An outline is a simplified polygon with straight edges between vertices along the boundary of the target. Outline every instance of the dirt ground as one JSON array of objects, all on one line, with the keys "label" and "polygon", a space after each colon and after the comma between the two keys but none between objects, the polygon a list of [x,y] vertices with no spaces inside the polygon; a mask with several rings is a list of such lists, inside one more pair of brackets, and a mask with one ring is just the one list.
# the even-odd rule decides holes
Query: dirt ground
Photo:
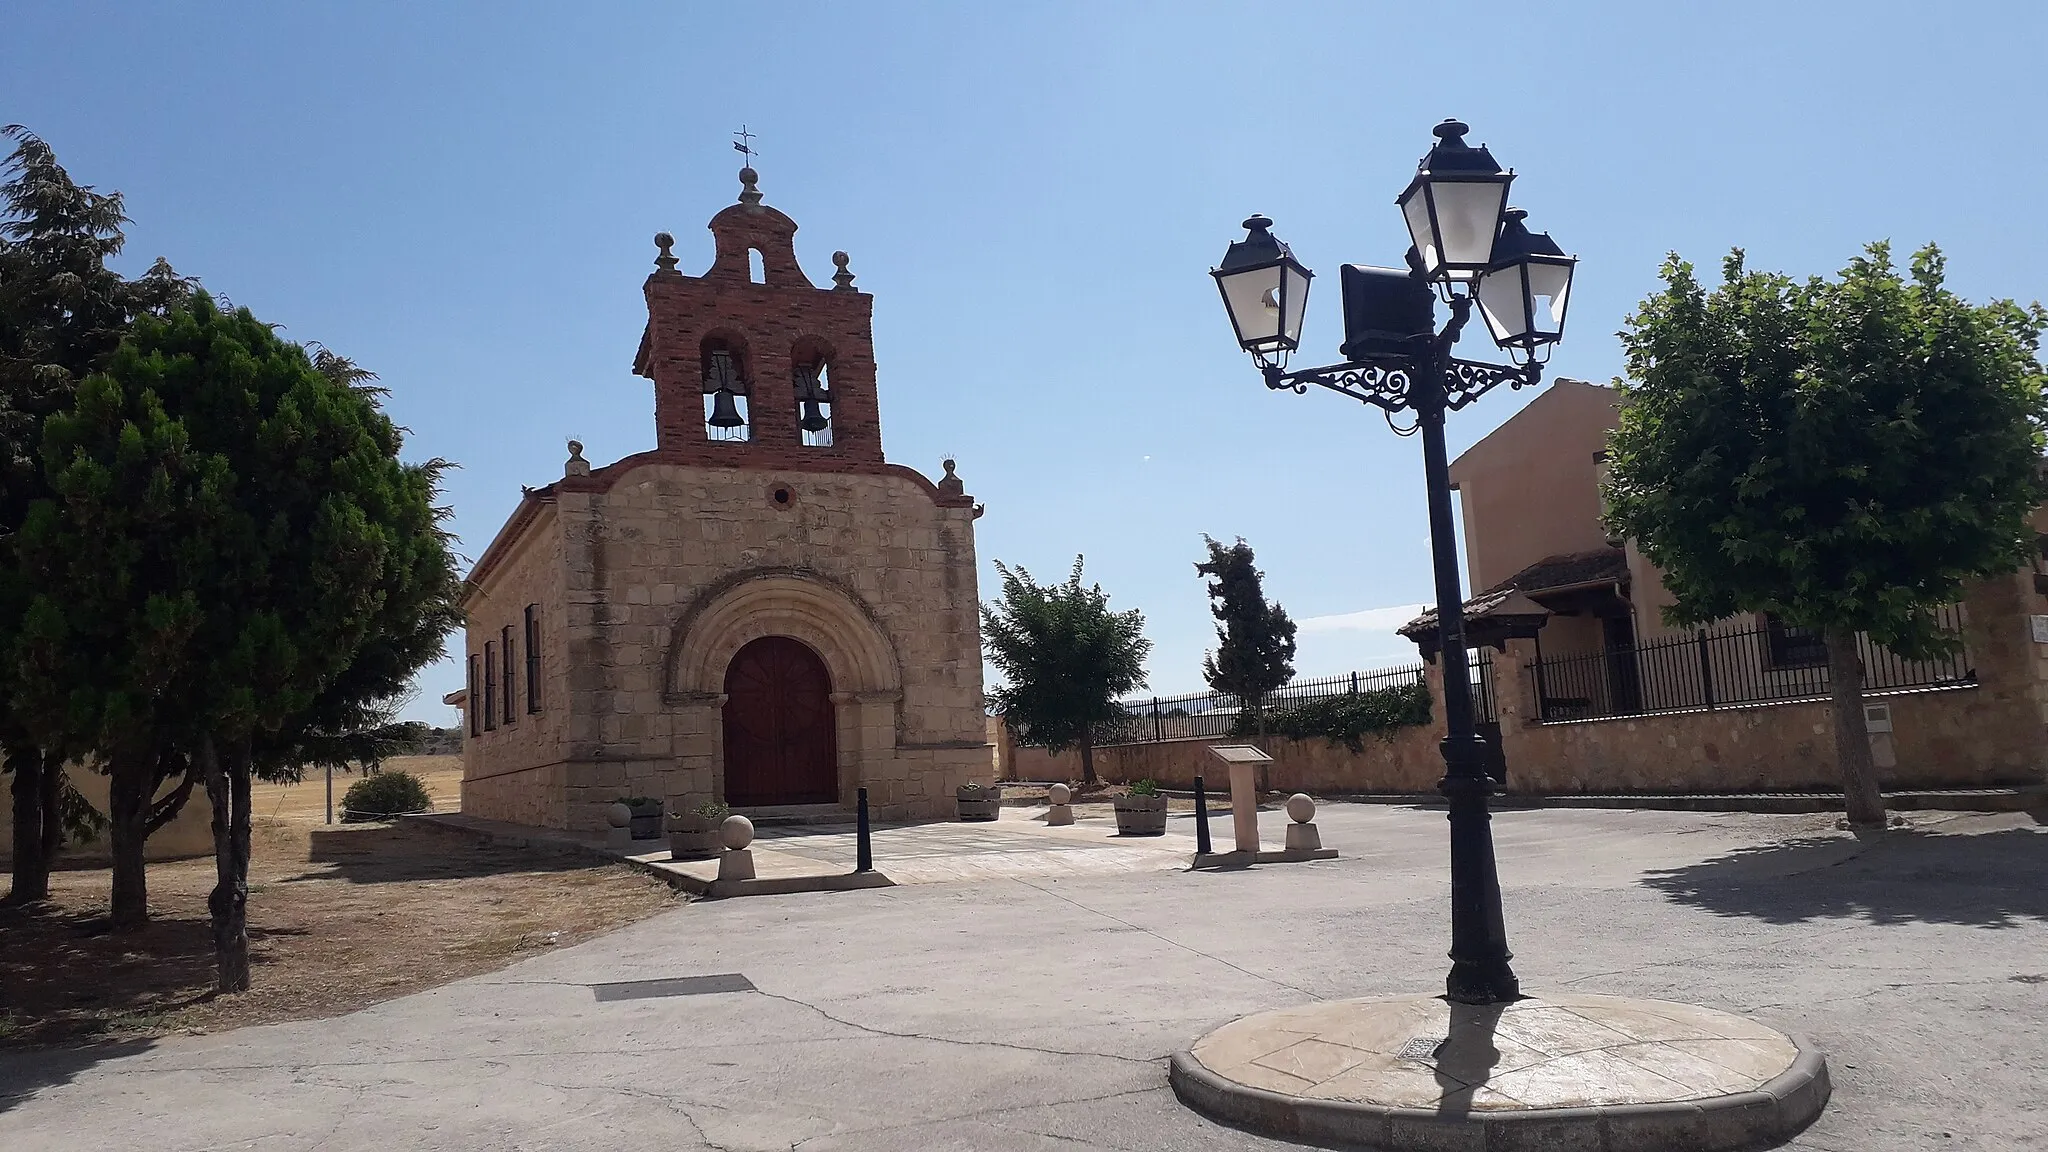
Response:
[{"label": "dirt ground", "polygon": [[[625,867],[594,865],[580,858],[486,846],[460,835],[405,823],[324,826],[324,783],[317,777],[301,785],[257,787],[249,912],[254,984],[249,993],[214,997],[206,896],[214,881],[212,858],[151,864],[148,873],[152,922],[141,934],[117,937],[108,931],[108,873],[103,869],[67,870],[52,876],[53,901],[34,908],[0,908],[0,1047],[209,1030],[335,1014],[498,967],[534,950],[573,943],[672,906],[676,898],[665,884]],[[417,757],[386,763],[422,775],[440,810],[455,809],[461,768],[457,757]],[[338,801],[353,775],[335,779]]]}]

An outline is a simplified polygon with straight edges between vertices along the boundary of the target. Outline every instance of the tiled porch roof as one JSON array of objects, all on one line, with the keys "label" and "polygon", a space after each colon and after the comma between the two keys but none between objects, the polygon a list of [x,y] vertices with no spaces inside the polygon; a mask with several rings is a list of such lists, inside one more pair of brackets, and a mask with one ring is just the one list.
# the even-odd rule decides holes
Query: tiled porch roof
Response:
[{"label": "tiled porch roof", "polygon": [[[1527,599],[1527,595],[1548,590],[1627,580],[1628,572],[1626,553],[1621,547],[1608,547],[1581,552],[1555,555],[1543,558],[1478,594],[1464,604],[1464,614],[1467,621],[1483,618],[1547,614],[1547,610]],[[1431,607],[1397,631],[1411,640],[1436,628],[1437,612]]]}]

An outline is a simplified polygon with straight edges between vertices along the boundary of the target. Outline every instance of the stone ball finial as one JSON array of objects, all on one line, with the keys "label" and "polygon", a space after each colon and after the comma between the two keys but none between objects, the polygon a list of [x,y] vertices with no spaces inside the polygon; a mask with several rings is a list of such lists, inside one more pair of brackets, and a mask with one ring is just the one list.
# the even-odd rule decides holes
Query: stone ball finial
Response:
[{"label": "stone ball finial", "polygon": [[739,173],[739,177],[743,185],[739,198],[740,202],[751,205],[760,203],[762,195],[757,186],[759,175],[753,166],[749,165],[742,168]]},{"label": "stone ball finial", "polygon": [[727,817],[721,824],[719,830],[720,841],[728,849],[735,851],[746,849],[754,837],[754,830],[751,821],[743,815],[734,814]]},{"label": "stone ball finial", "polygon": [[835,251],[832,255],[832,260],[837,270],[833,276],[836,291],[852,291],[855,277],[848,269],[850,257],[845,251]]},{"label": "stone ball finial", "polygon": [[1071,789],[1066,783],[1054,783],[1048,790],[1048,798],[1050,803],[1056,805],[1064,805],[1071,802]]},{"label": "stone ball finial", "polygon": [[581,441],[573,438],[568,440],[569,457],[564,466],[564,475],[569,476],[588,475],[591,469],[589,464],[582,454],[585,447]]},{"label": "stone ball finial", "polygon": [[674,241],[673,235],[665,231],[655,233],[654,241],[659,251],[656,261],[658,269],[663,272],[673,272],[678,262],[671,252]]},{"label": "stone ball finial", "polygon": [[1315,813],[1315,804],[1312,798],[1304,793],[1295,793],[1286,800],[1285,805],[1286,813],[1294,823],[1305,824],[1311,822]]},{"label": "stone ball finial", "polygon": [[937,485],[939,491],[943,494],[950,496],[964,495],[964,482],[956,475],[956,462],[950,458],[942,460],[943,476]]}]

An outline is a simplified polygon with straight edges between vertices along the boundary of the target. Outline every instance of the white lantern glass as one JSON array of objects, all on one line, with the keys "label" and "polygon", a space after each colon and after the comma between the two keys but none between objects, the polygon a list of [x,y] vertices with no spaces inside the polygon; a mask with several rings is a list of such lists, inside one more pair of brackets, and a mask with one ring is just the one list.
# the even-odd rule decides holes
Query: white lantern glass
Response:
[{"label": "white lantern glass", "polygon": [[1279,303],[1283,278],[1281,265],[1276,264],[1220,274],[1217,278],[1240,345],[1249,350],[1277,344],[1283,329]]},{"label": "white lantern glass", "polygon": [[1444,274],[1451,280],[1472,280],[1491,259],[1507,194],[1507,184],[1497,180],[1470,181],[1435,179],[1424,193],[1434,202],[1438,253],[1435,263],[1424,253],[1425,270],[1434,274],[1435,266],[1450,265]]}]

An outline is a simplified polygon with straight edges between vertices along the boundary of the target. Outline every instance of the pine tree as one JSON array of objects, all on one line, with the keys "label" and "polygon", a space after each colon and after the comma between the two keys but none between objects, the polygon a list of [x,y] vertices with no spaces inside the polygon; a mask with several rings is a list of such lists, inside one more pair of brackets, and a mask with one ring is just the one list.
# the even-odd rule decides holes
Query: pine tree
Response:
[{"label": "pine tree", "polygon": [[1265,735],[1265,702],[1270,695],[1293,679],[1296,627],[1280,604],[1267,602],[1263,592],[1263,574],[1255,567],[1253,550],[1241,536],[1228,547],[1204,534],[1210,559],[1195,564],[1197,573],[1214,578],[1207,586],[1217,627],[1218,648],[1205,654],[1203,669],[1206,680],[1214,690],[1234,695],[1253,713],[1255,729],[1262,741]]}]

